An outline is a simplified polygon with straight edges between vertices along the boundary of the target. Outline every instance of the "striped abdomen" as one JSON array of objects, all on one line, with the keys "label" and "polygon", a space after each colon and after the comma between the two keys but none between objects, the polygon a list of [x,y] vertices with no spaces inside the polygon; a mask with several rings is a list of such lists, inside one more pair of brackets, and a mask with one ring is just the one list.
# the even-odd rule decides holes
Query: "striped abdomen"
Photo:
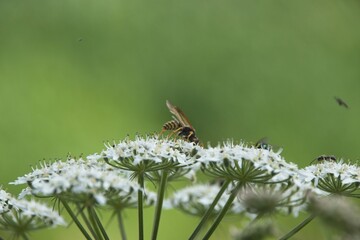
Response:
[{"label": "striped abdomen", "polygon": [[166,130],[176,130],[180,128],[181,127],[182,127],[179,122],[175,120],[172,120],[167,122],[163,125],[163,129]]}]

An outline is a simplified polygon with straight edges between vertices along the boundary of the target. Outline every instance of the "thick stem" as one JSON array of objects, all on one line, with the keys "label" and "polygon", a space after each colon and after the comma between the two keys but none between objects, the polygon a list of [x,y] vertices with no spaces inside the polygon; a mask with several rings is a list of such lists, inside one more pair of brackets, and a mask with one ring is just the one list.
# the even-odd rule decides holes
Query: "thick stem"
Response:
[{"label": "thick stem", "polygon": [[118,224],[122,240],[127,240],[127,238],[125,230],[124,223],[122,217],[121,210],[118,210],[116,214],[117,214]]},{"label": "thick stem", "polygon": [[165,193],[168,175],[168,170],[164,169],[162,172],[160,183],[160,185],[158,189],[157,200],[154,217],[153,229],[152,236],[151,240],[156,240],[158,232],[160,221],[162,209],[163,201]]},{"label": "thick stem", "polygon": [[301,223],[297,226],[284,236],[279,239],[280,240],[286,240],[293,236],[294,235],[309,223],[316,217],[315,214],[312,214]]},{"label": "thick stem", "polygon": [[92,240],[90,236],[86,231],[85,229],[80,222],[76,216],[73,212],[69,205],[65,202],[67,201],[60,200],[63,205],[68,213],[79,229],[87,240]]},{"label": "thick stem", "polygon": [[236,187],[232,190],[232,192],[229,197],[226,203],[221,211],[216,218],[214,222],[208,231],[205,235],[203,239],[204,240],[205,240],[209,239],[220,223],[227,212],[230,208],[233,201],[236,197],[238,194],[239,189],[244,185],[240,182],[239,182]]},{"label": "thick stem", "polygon": [[216,196],[214,200],[202,218],[200,222],[190,237],[189,240],[194,240],[201,230],[204,225],[211,215],[216,205],[227,188],[228,186],[231,182],[231,180],[226,180],[222,186],[220,190]]},{"label": "thick stem", "polygon": [[143,172],[138,175],[138,183],[140,187],[140,188],[138,191],[138,224],[139,236],[139,240],[143,240],[144,239],[144,235],[143,216],[143,200],[144,182],[144,174]]}]

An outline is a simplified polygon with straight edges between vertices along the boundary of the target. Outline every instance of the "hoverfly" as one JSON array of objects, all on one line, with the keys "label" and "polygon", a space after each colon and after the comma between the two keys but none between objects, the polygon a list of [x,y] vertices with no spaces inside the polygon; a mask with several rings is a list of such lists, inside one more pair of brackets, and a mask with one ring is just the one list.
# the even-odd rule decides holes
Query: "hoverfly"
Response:
[{"label": "hoverfly", "polygon": [[169,110],[173,115],[173,120],[169,121],[164,124],[161,133],[160,131],[160,136],[164,131],[168,130],[172,130],[173,131],[169,136],[169,137],[175,133],[179,136],[180,136],[189,141],[197,144],[199,141],[195,134],[195,130],[190,123],[188,119],[181,109],[173,105],[172,105],[167,99],[166,104]]},{"label": "hoverfly", "polygon": [[268,140],[265,136],[264,138],[262,138],[256,142],[254,146],[255,146],[255,148],[261,149],[265,149],[270,151],[272,148],[272,147],[269,143],[268,145]]},{"label": "hoverfly", "polygon": [[320,156],[316,158],[312,161],[309,163],[311,164],[315,161],[321,162],[324,161],[332,161],[336,162],[337,159],[336,158],[334,155],[320,155]]},{"label": "hoverfly", "polygon": [[349,107],[345,101],[340,98],[335,96],[336,97],[334,97],[339,106],[342,106],[348,109]]}]

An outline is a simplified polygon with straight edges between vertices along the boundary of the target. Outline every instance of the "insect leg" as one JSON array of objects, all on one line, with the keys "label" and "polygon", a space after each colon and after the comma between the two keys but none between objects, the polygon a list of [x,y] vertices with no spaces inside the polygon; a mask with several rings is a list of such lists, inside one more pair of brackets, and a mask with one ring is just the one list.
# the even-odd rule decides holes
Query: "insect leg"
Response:
[{"label": "insect leg", "polygon": [[167,140],[169,138],[174,134],[180,132],[183,128],[184,127],[179,127],[179,128],[171,132],[167,137]]},{"label": "insect leg", "polygon": [[163,128],[158,135],[161,136],[164,132],[165,131],[167,130]]}]

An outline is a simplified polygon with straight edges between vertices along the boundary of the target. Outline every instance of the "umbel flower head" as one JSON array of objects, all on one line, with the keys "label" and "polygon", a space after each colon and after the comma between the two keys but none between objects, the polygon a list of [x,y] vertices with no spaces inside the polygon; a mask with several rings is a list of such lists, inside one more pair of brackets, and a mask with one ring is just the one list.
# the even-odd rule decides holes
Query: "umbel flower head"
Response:
[{"label": "umbel flower head", "polygon": [[41,229],[45,227],[54,227],[60,225],[65,225],[65,221],[59,214],[48,207],[32,200],[29,201],[24,199],[20,200],[13,197],[8,193],[1,189],[0,190],[0,229],[4,230],[9,231],[16,237],[21,236],[26,239],[27,233],[34,230]]},{"label": "umbel flower head", "polygon": [[276,181],[286,181],[297,174],[297,166],[291,163],[287,163],[279,154],[268,149],[260,149],[253,147],[248,147],[243,144],[234,144],[231,140],[215,147],[209,147],[206,149],[201,149],[197,154],[197,161],[201,163],[201,169],[204,173],[213,177],[227,179],[245,184],[250,183],[264,183]]},{"label": "umbel flower head", "polygon": [[[178,176],[184,175],[191,171],[191,167],[194,163],[195,157],[194,159],[195,154],[201,147],[180,139],[176,140],[159,139],[157,136],[147,136],[145,138],[138,136],[134,140],[126,139],[117,143],[112,144],[107,144],[105,149],[102,154],[106,162],[112,166],[120,169],[133,172],[133,178],[140,174],[166,169],[172,172],[176,171]],[[182,168],[181,175],[176,168]],[[145,177],[151,178],[148,173]]]},{"label": "umbel flower head", "polygon": [[321,198],[317,198],[312,194],[309,199],[309,210],[312,212],[327,224],[343,233],[343,239],[359,239],[360,233],[360,224],[359,219],[360,211],[357,205],[349,201],[345,197],[339,196],[328,196]]},{"label": "umbel flower head", "polygon": [[[31,194],[40,197],[53,197],[70,202],[79,203],[85,203],[89,204],[89,200],[94,204],[105,205],[110,198],[111,201],[126,202],[126,206],[136,207],[137,199],[137,191],[142,190],[137,183],[130,181],[127,173],[118,169],[113,168],[104,162],[99,160],[97,156],[92,155],[86,160],[81,159],[77,160],[73,159],[69,159],[64,162],[58,161],[51,164],[45,164],[26,175],[17,179],[11,184],[20,184],[27,183],[28,187],[21,192],[20,197]],[[154,195],[148,192],[146,195],[149,205],[154,201]]]},{"label": "umbel flower head", "polygon": [[[199,216],[203,216],[206,211],[209,207],[220,190],[220,186],[217,184],[197,184],[192,186],[186,187],[174,193],[172,197],[167,200],[166,207],[178,209],[188,214]],[[239,214],[244,211],[244,207],[238,201],[234,201],[228,213],[229,214]],[[214,218],[221,210],[224,206],[228,197],[225,193],[220,199],[214,209],[213,214],[212,212]]]},{"label": "umbel flower head", "polygon": [[302,188],[295,185],[290,182],[285,183],[269,184],[248,184],[246,188],[241,189],[238,195],[238,199],[244,206],[249,213],[258,216],[268,215],[279,212],[285,214],[293,214],[296,218],[301,210],[305,210],[306,206],[306,201],[309,190],[308,188]]},{"label": "umbel flower head", "polygon": [[299,170],[298,180],[299,184],[306,185],[312,185],[318,189],[316,192],[324,195],[333,194],[351,197],[360,197],[360,194],[358,193],[360,182],[360,168],[356,165],[345,163],[341,160],[337,162],[333,161],[323,161],[317,164],[311,165]]}]

